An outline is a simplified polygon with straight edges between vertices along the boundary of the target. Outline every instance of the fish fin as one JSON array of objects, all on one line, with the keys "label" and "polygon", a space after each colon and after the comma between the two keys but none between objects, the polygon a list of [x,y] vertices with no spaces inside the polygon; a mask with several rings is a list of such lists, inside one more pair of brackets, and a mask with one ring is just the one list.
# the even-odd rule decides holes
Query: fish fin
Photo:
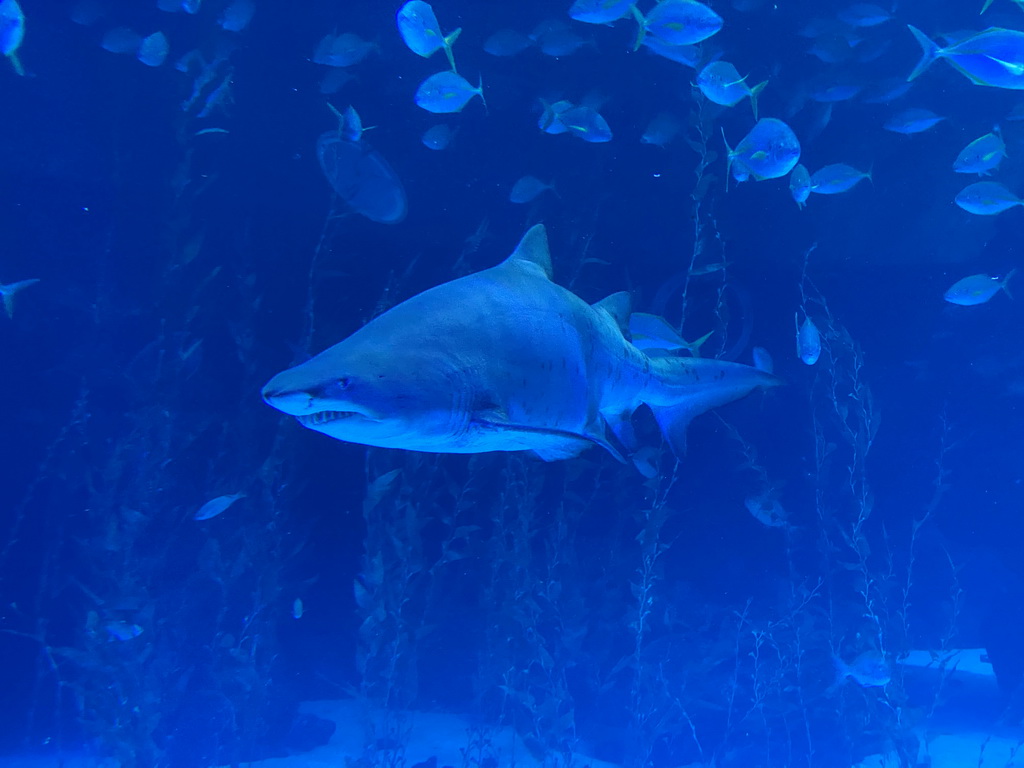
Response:
[{"label": "fish fin", "polygon": [[1013,295],[1008,288],[1008,284],[1010,280],[1015,274],[1017,270],[1016,268],[1013,268],[1004,276],[1000,283],[1000,286],[1002,289],[1010,299],[1013,299]]},{"label": "fish fin", "polygon": [[630,13],[638,26],[637,35],[634,42],[633,49],[635,53],[642,45],[646,36],[646,20],[634,3],[630,7]]},{"label": "fish fin", "polygon": [[586,432],[580,434],[562,430],[483,419],[473,419],[473,425],[479,427],[496,431],[528,434],[544,441],[542,445],[534,445],[527,447],[546,462],[575,457],[592,445],[598,445],[605,449],[617,460],[622,463],[628,463],[622,453],[605,438],[598,425],[588,427]]},{"label": "fish fin", "polygon": [[908,28],[912,33],[922,49],[922,56],[912,72],[907,78],[908,82],[912,81],[928,69],[933,62],[938,58],[942,56],[943,52],[937,44],[912,25],[908,25]]},{"label": "fish fin", "polygon": [[731,167],[734,155],[732,149],[728,143],[724,132],[724,128],[721,128],[721,131],[727,155],[727,164],[725,173],[726,191],[728,193]]},{"label": "fish fin", "polygon": [[624,290],[610,295],[592,305],[594,309],[607,313],[616,323],[624,337],[628,337],[629,321],[631,313],[631,295]]},{"label": "fish fin", "polygon": [[608,428],[629,455],[636,452],[638,447],[636,434],[632,421],[632,409],[602,415]]},{"label": "fish fin", "polygon": [[456,29],[444,38],[444,46],[445,53],[452,71],[457,73],[457,71],[452,47],[462,32],[462,27]]},{"label": "fish fin", "polygon": [[690,352],[692,356],[696,357],[700,356],[699,352],[700,348],[713,334],[715,330],[712,330],[693,342],[686,342],[686,347]]},{"label": "fish fin", "polygon": [[1015,76],[1019,76],[1024,73],[1024,64],[1010,62],[996,58],[992,56],[987,56],[987,58],[997,63],[1006,69],[1011,74]]},{"label": "fish fin", "polygon": [[14,295],[10,293],[3,293],[3,302],[6,313],[10,319],[13,319],[14,299]]},{"label": "fish fin", "polygon": [[686,449],[686,435],[688,427],[694,417],[707,410],[689,401],[680,405],[668,407],[653,407],[652,410],[663,436],[677,459],[683,459]]},{"label": "fish fin", "polygon": [[505,264],[514,264],[518,262],[539,268],[546,278],[550,280],[553,276],[553,271],[546,232],[544,224],[536,224],[527,231],[511,255],[506,259]]},{"label": "fish fin", "polygon": [[754,86],[749,92],[749,96],[753,115],[755,122],[758,120],[758,97],[761,92],[767,86],[768,82],[767,80]]},{"label": "fish fin", "polygon": [[987,9],[989,8],[993,1],[994,0],[985,0],[985,1],[980,12],[979,11],[979,15],[984,14]]},{"label": "fish fin", "polygon": [[25,76],[25,71],[18,55],[17,52],[11,52],[8,57],[17,76]]},{"label": "fish fin", "polygon": [[483,90],[482,73],[478,79],[478,87],[476,93],[480,98],[485,110],[489,114],[487,107],[487,103],[483,94]]},{"label": "fish fin", "polygon": [[540,459],[546,462],[551,462],[576,458],[588,448],[593,445],[587,441],[579,439],[566,439],[568,440],[557,442],[553,442],[549,445],[532,449],[532,452]]}]

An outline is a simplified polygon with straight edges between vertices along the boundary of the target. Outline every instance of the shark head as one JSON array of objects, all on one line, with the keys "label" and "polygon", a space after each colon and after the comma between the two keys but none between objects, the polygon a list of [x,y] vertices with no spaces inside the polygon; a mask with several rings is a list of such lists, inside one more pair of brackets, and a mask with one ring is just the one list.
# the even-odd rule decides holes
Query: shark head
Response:
[{"label": "shark head", "polygon": [[430,451],[450,440],[465,423],[454,404],[453,387],[438,376],[436,367],[422,365],[422,361],[382,344],[366,344],[375,338],[371,324],[355,334],[304,363],[275,375],[262,389],[264,402],[293,417],[303,426],[343,441],[383,447],[401,447]]}]

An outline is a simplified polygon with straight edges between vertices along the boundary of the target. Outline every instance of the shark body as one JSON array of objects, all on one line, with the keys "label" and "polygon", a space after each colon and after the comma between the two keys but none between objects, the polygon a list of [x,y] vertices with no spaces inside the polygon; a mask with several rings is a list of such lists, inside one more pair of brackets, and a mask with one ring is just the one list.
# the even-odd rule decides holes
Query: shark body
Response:
[{"label": "shark body", "polygon": [[431,288],[388,310],[344,340],[306,362],[276,375],[263,389],[263,400],[305,426],[340,440],[375,446],[441,453],[467,453],[529,450],[546,460],[570,458],[596,443],[619,459],[636,449],[630,416],[642,404],[649,406],[675,452],[683,450],[686,426],[694,416],[744,396],[756,388],[777,385],[778,379],[753,367],[725,361],[673,356],[651,357],[628,341],[629,296],[620,292],[592,305],[554,283],[545,228],[538,224],[528,231],[514,252],[499,265]]}]

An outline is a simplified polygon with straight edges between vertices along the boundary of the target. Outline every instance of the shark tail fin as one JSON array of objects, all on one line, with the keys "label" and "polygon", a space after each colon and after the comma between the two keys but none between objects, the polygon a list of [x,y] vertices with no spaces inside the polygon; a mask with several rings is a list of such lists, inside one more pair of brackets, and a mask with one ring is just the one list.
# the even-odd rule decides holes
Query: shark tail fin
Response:
[{"label": "shark tail fin", "polygon": [[911,24],[907,26],[921,47],[922,49],[922,56],[912,72],[907,78],[908,82],[912,81],[928,69],[934,61],[942,56],[942,49],[922,32]]}]

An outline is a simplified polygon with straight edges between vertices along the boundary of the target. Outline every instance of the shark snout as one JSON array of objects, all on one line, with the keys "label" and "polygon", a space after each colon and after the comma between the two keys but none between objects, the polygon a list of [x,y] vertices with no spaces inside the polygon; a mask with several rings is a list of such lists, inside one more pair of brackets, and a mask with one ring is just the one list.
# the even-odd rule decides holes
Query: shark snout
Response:
[{"label": "shark snout", "polygon": [[314,398],[310,392],[289,386],[277,376],[264,386],[261,393],[265,402],[269,405],[288,415],[297,416],[305,415],[317,410],[314,405]]}]

